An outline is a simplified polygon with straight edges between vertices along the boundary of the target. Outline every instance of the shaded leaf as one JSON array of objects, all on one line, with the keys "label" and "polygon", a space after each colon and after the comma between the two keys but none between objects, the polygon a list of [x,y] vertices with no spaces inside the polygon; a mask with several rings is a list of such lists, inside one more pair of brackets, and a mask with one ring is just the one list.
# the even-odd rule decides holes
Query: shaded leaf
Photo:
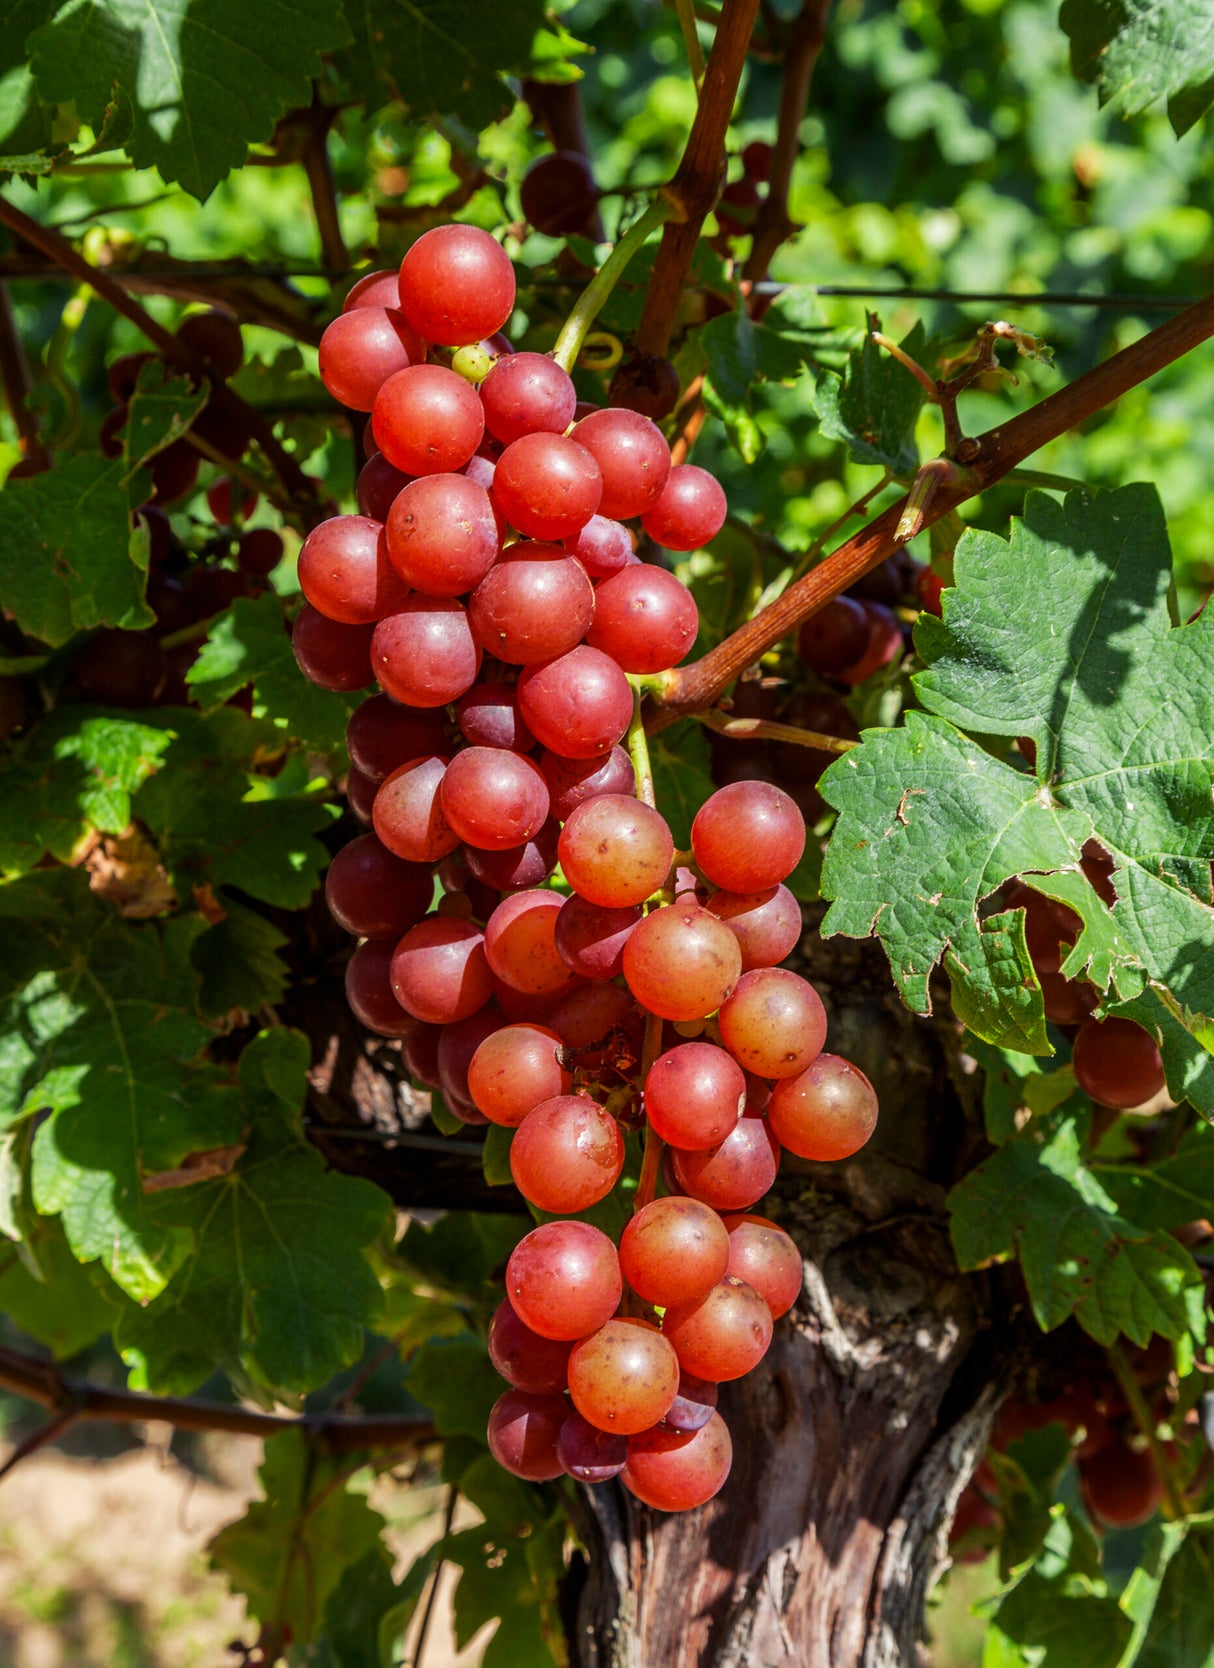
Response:
[{"label": "shaded leaf", "polygon": [[1071,67],[1077,77],[1098,84],[1101,104],[1111,104],[1127,117],[1141,112],[1165,98],[1175,132],[1183,135],[1214,102],[1214,18],[1204,0],[1063,0],[1058,21],[1071,40]]},{"label": "shaded leaf", "polygon": [[[914,428],[925,397],[923,388],[915,377],[873,341],[870,328],[860,347],[850,352],[842,378],[823,374],[815,384],[811,402],[819,417],[823,434],[845,442],[857,462],[885,467],[899,476],[911,475],[919,464]],[[918,322],[900,345],[916,361],[923,354],[926,333]]]}]

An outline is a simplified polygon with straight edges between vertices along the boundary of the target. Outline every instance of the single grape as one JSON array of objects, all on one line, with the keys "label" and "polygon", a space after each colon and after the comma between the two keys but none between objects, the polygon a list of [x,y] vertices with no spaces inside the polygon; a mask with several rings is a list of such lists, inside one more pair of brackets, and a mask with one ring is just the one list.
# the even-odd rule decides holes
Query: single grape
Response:
[{"label": "single grape", "polygon": [[208,487],[205,496],[207,507],[217,524],[224,527],[249,519],[257,505],[260,496],[254,488],[242,487],[238,505],[234,495],[234,482],[230,476],[222,476]]},{"label": "single grape", "polygon": [[378,694],[365,699],[351,715],[346,732],[346,746],[352,762],[365,774],[378,782],[409,760],[444,751],[445,741],[441,714],[433,711],[416,711],[398,704],[386,695]]},{"label": "single grape", "polygon": [[1138,1527],[1147,1522],[1156,1512],[1164,1496],[1162,1479],[1149,1449],[1137,1450],[1119,1441],[1079,1463],[1081,1491],[1089,1512],[1098,1524],[1117,1529]]},{"label": "single grape", "polygon": [[673,467],[662,493],[642,518],[642,526],[657,544],[674,551],[689,551],[701,548],[715,538],[724,524],[727,508],[724,492],[714,477],[699,466],[682,464]]},{"label": "single grape", "polygon": [[409,862],[432,863],[454,851],[460,839],[447,822],[441,806],[441,786],[448,762],[441,754],[409,760],[390,773],[379,786],[375,794],[372,816],[376,834],[389,851]]},{"label": "single grape", "polygon": [[643,516],[660,498],[671,474],[671,452],[661,432],[653,422],[635,411],[613,407],[595,412],[576,425],[573,438],[593,455],[603,478],[600,514],[618,521]]},{"label": "single grape", "polygon": [[679,1386],[680,1368],[674,1349],[658,1327],[642,1319],[620,1317],[608,1321],[594,1333],[574,1344],[569,1359],[569,1391],[576,1410],[591,1424],[601,1430],[632,1435],[648,1429],[660,1420],[673,1402]]},{"label": "single grape", "polygon": [[618,521],[612,520],[601,514],[594,514],[576,535],[564,541],[564,546],[568,553],[576,557],[592,580],[601,580],[636,562],[633,541],[628,529]]},{"label": "single grape", "polygon": [[1165,1087],[1165,1077],[1158,1045],[1149,1032],[1132,1020],[1114,1017],[1101,1021],[1088,1019],[1082,1025],[1074,1041],[1072,1059],[1076,1080],[1082,1091],[1098,1102],[1117,1109],[1131,1109],[1156,1096]]},{"label": "single grape", "polygon": [[493,1456],[502,1467],[514,1475],[532,1482],[549,1481],[564,1473],[556,1448],[561,1428],[568,1415],[568,1405],[562,1395],[538,1395],[511,1388],[499,1398],[491,1411],[488,1426],[488,1445]]},{"label": "single grape", "polygon": [[507,1127],[517,1128],[534,1108],[556,1096],[567,1096],[572,1084],[571,1073],[560,1063],[561,1040],[555,1032],[534,1024],[517,1024],[501,1027],[481,1043],[473,1056],[468,1071],[468,1091],[475,1105],[492,1122]]},{"label": "single grape", "polygon": [[323,688],[337,692],[353,692],[364,688],[374,681],[371,660],[372,626],[334,622],[305,601],[292,626],[292,649],[300,669],[309,680]]},{"label": "single grape", "polygon": [[358,279],[348,292],[342,305],[343,313],[359,307],[376,307],[398,309],[400,304],[398,277],[398,269],[372,271]]},{"label": "single grape", "polygon": [[562,435],[570,427],[577,401],[574,385],[568,374],[547,355],[522,351],[498,360],[480,385],[487,430],[506,445],[534,431]]},{"label": "single grape", "polygon": [[745,1281],[763,1297],[775,1320],[790,1310],[798,1295],[803,1281],[803,1264],[800,1252],[790,1236],[767,1218],[748,1214],[729,1214],[722,1219],[728,1240],[727,1272]]},{"label": "single grape", "polygon": [[529,538],[558,541],[574,536],[598,510],[602,492],[602,481],[598,465],[588,451],[571,438],[547,433],[531,433],[508,445],[497,464],[492,491],[494,500],[510,525]]},{"label": "single grape", "polygon": [[798,656],[809,669],[823,676],[838,676],[857,663],[867,650],[870,634],[870,621],[862,603],[842,594],[831,599],[802,625],[798,637]]},{"label": "single grape", "polygon": [[468,866],[474,878],[498,894],[536,888],[551,875],[556,866],[558,826],[550,817],[533,838],[518,846],[499,851],[486,851],[472,846],[467,849]]},{"label": "single grape", "polygon": [[693,1302],[667,1308],[661,1329],[674,1348],[683,1369],[697,1377],[717,1383],[742,1377],[758,1364],[770,1344],[773,1324],[771,1313],[761,1295],[739,1278],[727,1274],[706,1296]]},{"label": "single grape", "polygon": [[862,604],[869,621],[869,636],[866,649],[858,660],[839,674],[842,681],[855,686],[863,682],[900,655],[904,647],[901,627],[891,610],[879,603],[867,601]]},{"label": "single grape", "polygon": [[748,142],[743,148],[740,156],[746,175],[753,180],[763,184],[769,177],[772,159],[772,146],[765,141],[756,140]]},{"label": "single grape", "polygon": [[520,186],[520,201],[524,218],[539,232],[549,237],[592,236],[597,226],[599,196],[589,162],[579,151],[559,150],[539,157],[528,167]]},{"label": "single grape", "polygon": [[747,176],[725,186],[715,210],[716,218],[725,239],[747,235],[753,228],[755,211],[762,199],[754,180]]},{"label": "single grape", "polygon": [[728,926],[738,940],[742,956],[743,973],[757,968],[775,966],[791,953],[802,936],[803,926],[800,904],[784,885],[776,885],[763,890],[744,894],[720,890],[707,899],[705,908]]},{"label": "single grape", "polygon": [[442,784],[442,807],[448,823],[468,846],[499,851],[517,847],[536,835],[549,815],[549,794],[542,774],[530,760],[506,749],[474,746],[463,749],[451,760]]},{"label": "single grape", "polygon": [[568,759],[548,749],[540,755],[539,766],[549,787],[552,814],[560,821],[567,821],[577,806],[601,794],[628,795],[635,793],[635,774],[631,760],[622,747],[614,746],[610,752],[583,759]]},{"label": "single grape", "polygon": [[176,334],[179,340],[208,363],[220,378],[226,379],[234,375],[243,361],[244,351],[240,327],[234,315],[222,308],[211,308],[188,315],[178,327]]},{"label": "single grape", "polygon": [[788,1078],[803,1072],[820,1053],[826,1037],[826,1014],[816,990],[798,975],[780,968],[762,968],[743,974],[717,1019],[722,1042],[743,1068],[765,1078]]},{"label": "single grape", "polygon": [[606,908],[620,909],[641,903],[665,883],[674,855],[674,840],[665,819],[652,807],[630,796],[603,794],[586,801],[571,812],[560,835],[557,854],[568,882],[583,899]]},{"label": "single grape", "polygon": [[850,1156],[869,1140],[877,1124],[878,1102],[869,1080],[858,1068],[839,1056],[821,1052],[806,1070],[793,1077],[783,1077],[774,1087],[768,1112],[768,1122],[783,1146],[805,1159],[833,1162]]},{"label": "single grape", "polygon": [[519,703],[525,720],[541,745],[564,758],[590,760],[610,751],[626,732],[633,713],[633,692],[623,672],[610,658],[584,644],[550,661],[523,669],[518,682]]},{"label": "single grape", "polygon": [[502,1028],[504,1018],[492,1000],[463,1019],[443,1026],[436,1054],[440,1090],[447,1105],[462,1115],[464,1110],[476,1114],[475,1121],[489,1122],[476,1106],[470,1090],[469,1075],[471,1063],[481,1045]]},{"label": "single grape", "polygon": [[107,366],[107,385],[111,398],[125,407],[136,392],[140,372],[144,366],[155,362],[158,356],[149,350],[119,355]]},{"label": "single grape", "polygon": [[366,516],[337,516],[319,524],[305,539],[298,558],[298,577],[302,591],[310,604],[330,619],[354,625],[370,625],[403,606],[409,591],[389,560],[383,526]]},{"label": "single grape", "polygon": [[154,456],[149,465],[153,486],[150,502],[157,505],[173,504],[193,490],[199,474],[200,454],[183,440],[172,443]]},{"label": "single grape", "polygon": [[361,513],[381,522],[386,522],[396,497],[415,477],[395,468],[377,448],[362,467],[356,486],[356,497]]},{"label": "single grape", "polygon": [[401,939],[392,960],[391,978],[398,1002],[415,1017],[434,1024],[449,1025],[472,1015],[491,997],[493,986],[485,956],[484,935],[470,923],[431,915],[412,927]]},{"label": "single grape", "polygon": [[533,665],[566,654],[580,642],[594,616],[595,592],[582,566],[555,544],[521,541],[507,548],[499,562],[486,574],[469,599],[469,616],[477,642],[490,654],[512,665]]},{"label": "single grape", "polygon": [[665,1511],[686,1511],[701,1506],[718,1493],[727,1478],[732,1462],[732,1446],[727,1426],[714,1410],[707,1423],[691,1434],[660,1425],[629,1439],[629,1457],[620,1476],[627,1489],[650,1507]]},{"label": "single grape", "polygon": [[770,1191],[779,1167],[780,1146],[769,1120],[745,1114],[722,1142],[704,1151],[688,1151],[670,1148],[673,1173],[680,1190],[722,1212],[747,1211]]},{"label": "single grape", "polygon": [[385,1036],[404,1038],[416,1031],[420,1022],[406,1012],[396,1000],[390,980],[390,965],[399,934],[384,940],[370,939],[358,946],[350,957],[345,974],[345,990],[348,1003],[356,1018],[371,1030]]},{"label": "single grape", "polygon": [[513,268],[504,250],[487,232],[468,225],[444,224],[422,234],[406,253],[399,272],[400,305],[410,324],[428,342],[460,347],[490,337],[505,326],[514,308],[516,286]]},{"label": "single grape", "polygon": [[586,634],[587,643],[610,655],[625,672],[640,674],[658,673],[676,665],[693,646],[698,630],[698,610],[690,591],[672,574],[653,564],[637,563],[601,581],[595,591],[593,621]]},{"label": "single grape", "polygon": [[746,1101],[746,1083],[741,1069],[725,1050],[706,1042],[688,1041],[660,1054],[647,1074],[644,1087],[645,1111],[656,1134],[671,1146],[694,1152],[716,1147],[735,1129]]},{"label": "single grape", "polygon": [[355,817],[366,826],[372,825],[374,802],[380,785],[378,780],[364,773],[352,764],[341,785],[346,795],[348,806]]},{"label": "single grape", "polygon": [[372,413],[373,435],[387,461],[404,472],[418,477],[457,471],[467,464],[482,439],[484,422],[480,400],[475,390],[456,374],[443,366],[423,364],[401,369],[386,380],[375,397]]},{"label": "single grape", "polygon": [[415,590],[431,597],[455,597],[474,588],[487,575],[499,555],[499,542],[496,522],[488,491],[461,473],[428,474],[404,486],[392,502],[385,528],[387,555],[404,582]]},{"label": "single grape", "polygon": [[578,1220],[545,1224],[529,1232],[512,1251],[506,1273],[507,1296],[520,1319],[533,1331],[548,1339],[573,1340],[589,1335],[613,1316],[622,1295],[623,1286],[616,1249],[606,1234],[589,1224]]},{"label": "single grape", "polygon": [[602,1483],[620,1474],[627,1459],[628,1443],[626,1436],[596,1428],[579,1413],[572,1412],[561,1428],[557,1451],[566,1474],[584,1483]]},{"label": "single grape", "polygon": [[273,572],[283,558],[284,546],[281,535],[270,528],[259,527],[243,532],[238,540],[236,560],[241,573],[251,579],[263,579]]},{"label": "single grape", "polygon": [[472,686],[480,670],[481,650],[473,638],[465,608],[456,599],[411,593],[397,610],[381,619],[375,627],[370,647],[371,664],[384,691],[396,700],[416,708],[437,708],[456,700]]},{"label": "single grape", "polygon": [[738,893],[756,892],[780,883],[795,868],[803,853],[806,839],[804,819],[791,797],[772,784],[757,781],[733,783],[714,792],[696,813],[691,832],[692,848],[700,868],[713,885]]},{"label": "single grape", "polygon": [[488,1352],[494,1369],[515,1388],[534,1394],[559,1394],[565,1390],[567,1383],[567,1366],[571,1344],[542,1337],[527,1327],[514,1311],[508,1299],[503,1299],[491,1319],[488,1334]]},{"label": "single grape", "polygon": [[1066,979],[1060,973],[1040,972],[1038,976],[1042,992],[1044,1013],[1047,1020],[1056,1025],[1081,1025],[1096,1007],[1099,997],[1095,987],[1085,982]]},{"label": "single grape", "polygon": [[456,720],[465,739],[475,746],[508,749],[518,753],[527,753],[534,745],[534,738],[520,715],[515,687],[499,682],[483,682],[475,685],[460,698],[456,708]]},{"label": "single grape", "polygon": [[616,1121],[600,1105],[584,1095],[560,1095],[546,1100],[529,1112],[517,1129],[510,1147],[510,1169],[516,1185],[529,1203],[550,1214],[568,1215],[587,1209],[610,1194],[621,1173],[625,1154],[623,1139]]},{"label": "single grape", "polygon": [[691,1434],[703,1428],[709,1421],[718,1404],[718,1385],[681,1371],[678,1391],[662,1422],[668,1429],[685,1434]]},{"label": "single grape", "polygon": [[740,978],[741,954],[737,940],[728,928],[686,896],[649,914],[632,933],[624,952],[624,973],[630,989],[641,1005],[669,1020],[689,1020],[703,1017],[719,1009]]},{"label": "single grape", "polygon": [[575,894],[566,899],[557,917],[554,942],[562,959],[575,974],[590,980],[610,980],[622,973],[624,948],[631,933],[642,918],[642,909],[638,904],[627,908],[607,909],[589,902]]},{"label": "single grape", "polygon": [[387,849],[373,833],[353,839],[336,854],[326,875],[325,894],[330,913],[347,932],[365,938],[399,937],[423,917],[429,908],[433,892],[433,877],[428,865],[405,862]]},{"label": "single grape", "polygon": [[639,1298],[664,1308],[701,1299],[729,1273],[729,1235],[717,1212],[698,1200],[676,1195],[655,1200],[631,1217],[620,1240],[619,1255],[623,1277]]},{"label": "single grape", "polygon": [[409,1077],[426,1088],[438,1089],[440,1085],[437,1063],[437,1052],[444,1026],[415,1021],[415,1029],[403,1040],[402,1055]]},{"label": "single grape", "polygon": [[425,361],[426,346],[399,310],[364,305],[338,315],[326,328],[319,344],[318,359],[320,377],[328,392],[341,404],[355,411],[371,412],[378,391],[391,375]]},{"label": "single grape", "polygon": [[494,911],[486,926],[486,951],[491,969],[504,983],[527,994],[555,993],[568,985],[574,976],[557,951],[555,940],[556,920],[564,901],[561,894],[542,889],[516,893],[504,899]]}]

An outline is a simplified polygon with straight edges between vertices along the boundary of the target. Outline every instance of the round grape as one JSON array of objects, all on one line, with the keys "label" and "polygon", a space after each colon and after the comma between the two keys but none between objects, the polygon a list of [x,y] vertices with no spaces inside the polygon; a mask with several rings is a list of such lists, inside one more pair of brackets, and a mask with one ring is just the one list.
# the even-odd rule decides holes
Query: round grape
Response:
[{"label": "round grape", "polygon": [[820,1161],[834,1161],[849,1157],[867,1142],[877,1125],[878,1100],[867,1077],[846,1059],[822,1052],[804,1071],[795,1076],[782,1078],[774,1087],[768,1111],[769,1124],[783,1146],[803,1158]]}]

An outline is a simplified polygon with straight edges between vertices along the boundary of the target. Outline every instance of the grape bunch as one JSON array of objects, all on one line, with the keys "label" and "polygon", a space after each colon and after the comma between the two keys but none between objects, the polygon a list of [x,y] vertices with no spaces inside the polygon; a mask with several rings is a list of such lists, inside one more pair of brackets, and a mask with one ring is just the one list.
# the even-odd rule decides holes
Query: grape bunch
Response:
[{"label": "grape bunch", "polygon": [[[662,432],[635,411],[580,405],[571,377],[547,355],[513,351],[500,333],[514,308],[514,271],[495,239],[453,224],[423,234],[396,273],[374,273],[357,284],[320,344],[321,376],[337,400],[371,417],[357,513],[322,522],[303,544],[293,646],[302,671],[323,688],[353,692],[379,682],[348,723],[348,802],[369,830],[338,851],[325,882],[330,912],[359,942],[346,967],[348,1001],[365,1026],[400,1041],[406,1068],[462,1121],[511,1129],[510,1172],[544,1222],[516,1246],[488,1346],[508,1386],[490,1416],[489,1447],[505,1468],[527,1479],[616,1477],[652,1506],[681,1511],[710,1499],[730,1470],[730,1436],[716,1408],[717,1385],[753,1369],[801,1287],[801,1259],[790,1237],[752,1209],[772,1189],[782,1149],[818,1161],[849,1157],[873,1133],[878,1103],[867,1078],[846,1060],[824,1052],[826,1013],[811,984],[778,965],[801,938],[800,906],[784,883],[805,850],[805,821],[791,797],[765,781],[726,784],[700,807],[682,853],[622,743],[634,721],[634,677],[672,668],[694,643],[699,623],[692,595],[664,566],[637,558],[630,522],[667,550],[697,550],[720,530],[727,506],[708,471],[673,464]],[[624,1177],[627,1132],[645,1131],[645,1158],[630,1220],[618,1242],[579,1215],[607,1198]]]}]

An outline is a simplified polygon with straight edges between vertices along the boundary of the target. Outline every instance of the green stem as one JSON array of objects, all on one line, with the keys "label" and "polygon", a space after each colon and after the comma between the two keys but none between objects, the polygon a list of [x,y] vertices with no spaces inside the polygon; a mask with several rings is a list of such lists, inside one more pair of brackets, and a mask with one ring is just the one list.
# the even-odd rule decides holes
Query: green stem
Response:
[{"label": "green stem", "polygon": [[664,196],[660,195],[616,243],[604,263],[578,299],[560,331],[553,352],[554,361],[567,372],[571,372],[591,326],[629,261],[650,235],[674,214],[674,205]]},{"label": "green stem", "polygon": [[656,808],[656,795],[647,738],[641,712],[641,690],[634,688],[634,711],[626,737],[627,749],[633,765],[637,787],[637,797],[651,807]]},{"label": "green stem", "polygon": [[676,7],[684,39],[689,66],[698,96],[703,80],[706,66],[702,48],[699,38],[694,0],[676,0]]}]

